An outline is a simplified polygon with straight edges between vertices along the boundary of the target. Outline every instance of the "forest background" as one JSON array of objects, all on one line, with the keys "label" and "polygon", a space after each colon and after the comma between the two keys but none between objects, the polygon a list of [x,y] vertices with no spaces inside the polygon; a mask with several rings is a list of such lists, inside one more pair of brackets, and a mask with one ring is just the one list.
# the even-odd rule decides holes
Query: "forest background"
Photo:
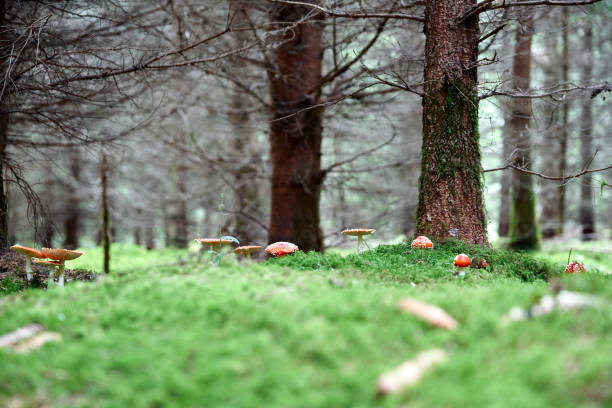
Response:
[{"label": "forest background", "polygon": [[[541,239],[609,239],[612,233],[611,160],[609,103],[612,5],[604,1],[553,2],[539,1],[495,2],[349,1],[304,2],[288,1],[66,1],[0,1],[3,85],[0,97],[0,154],[3,166],[1,238],[3,249],[16,242],[73,248],[100,244],[104,238],[156,248],[167,246],[185,247],[195,237],[235,236],[244,244],[289,240],[306,250],[345,245],[344,227],[376,227],[378,240],[387,241],[421,232],[439,238],[457,237],[473,243],[508,242],[518,248],[537,248]],[[433,54],[463,55],[465,47],[472,47],[458,69],[461,82],[430,80],[437,70]],[[459,144],[433,151],[422,149],[423,137],[436,137],[435,123],[447,124],[455,115],[460,123],[437,140],[459,139]],[[457,27],[445,33],[436,32],[430,20],[461,9]],[[429,206],[443,208],[428,219]],[[443,219],[466,221],[457,228]],[[430,86],[445,83],[441,91]]]}]

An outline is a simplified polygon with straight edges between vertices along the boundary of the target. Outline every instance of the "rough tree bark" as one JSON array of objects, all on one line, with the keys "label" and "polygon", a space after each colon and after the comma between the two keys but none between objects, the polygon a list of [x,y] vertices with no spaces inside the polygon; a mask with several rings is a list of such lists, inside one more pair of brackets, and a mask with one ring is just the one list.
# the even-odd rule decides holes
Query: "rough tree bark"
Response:
[{"label": "rough tree bark", "polygon": [[477,16],[463,20],[459,19],[465,11],[476,4],[476,0],[426,0],[424,93],[423,108],[423,136],[416,233],[438,239],[456,237],[467,242],[488,245],[482,190],[482,174],[478,127],[477,67],[479,28]]},{"label": "rough tree bark", "polygon": [[[590,176],[581,177],[580,216],[580,220],[582,228],[582,240],[586,241],[595,239],[595,210],[593,202],[593,189]],[[581,146],[582,168],[586,168],[589,164],[592,158],[593,152],[593,137],[592,132],[593,122],[591,106],[591,100],[585,97],[582,104],[581,121]],[[587,55],[583,64],[582,80],[589,81],[592,79],[592,63],[593,39],[591,23],[587,20],[587,24],[584,30],[584,36],[583,45]]]},{"label": "rough tree bark", "polygon": [[[318,86],[321,82],[323,49],[322,35],[324,26],[319,20],[310,20],[306,23],[292,25],[308,13],[311,8],[291,5],[273,4],[270,17],[275,27],[286,23],[287,29],[282,36],[282,43],[274,50],[269,75],[271,100],[273,108],[270,129],[270,142],[273,167],[271,201],[271,216],[268,238],[269,242],[280,241],[291,241],[305,251],[314,250],[323,251],[323,239],[319,224],[319,203],[324,174],[321,169],[321,147],[323,107],[315,107],[319,102]],[[321,13],[318,18],[323,18]]]},{"label": "rough tree bark", "polygon": [[[511,212],[510,247],[517,249],[533,249],[539,246],[539,237],[536,218],[536,204],[532,176],[523,172],[512,170],[512,195]],[[514,98],[512,114],[512,142],[516,150],[512,163],[516,166],[524,168],[531,168],[531,151],[529,129],[529,124],[532,113],[531,108],[531,100],[527,98]],[[527,92],[530,86],[531,48],[533,29],[533,22],[528,15],[523,21],[516,33],[515,51],[513,73],[513,89]]]}]

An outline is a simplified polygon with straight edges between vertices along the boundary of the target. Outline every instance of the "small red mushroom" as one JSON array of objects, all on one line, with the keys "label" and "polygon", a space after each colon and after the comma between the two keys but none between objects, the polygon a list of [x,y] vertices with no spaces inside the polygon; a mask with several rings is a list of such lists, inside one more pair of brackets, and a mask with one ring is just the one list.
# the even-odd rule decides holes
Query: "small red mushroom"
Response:
[{"label": "small red mushroom", "polygon": [[413,248],[426,248],[433,249],[433,243],[430,239],[425,236],[419,236],[412,241],[411,246]]},{"label": "small red mushroom", "polygon": [[458,268],[459,268],[459,276],[464,278],[465,274],[465,270],[463,270],[471,265],[471,261],[469,257],[467,255],[463,254],[458,254],[454,259],[454,266]]},{"label": "small red mushroom", "polygon": [[454,259],[454,264],[456,267],[463,268],[470,266],[471,260],[470,262],[470,258],[467,255],[463,254],[458,254]]},{"label": "small red mushroom", "polygon": [[582,272],[586,273],[586,269],[585,269],[584,265],[574,261],[574,262],[569,263],[566,268],[565,271],[566,274],[572,274],[578,272]]},{"label": "small red mushroom", "polygon": [[281,241],[282,242],[277,242],[269,245],[265,248],[265,252],[273,256],[277,257],[281,257],[298,251],[298,246],[294,244],[289,242],[285,242]]}]

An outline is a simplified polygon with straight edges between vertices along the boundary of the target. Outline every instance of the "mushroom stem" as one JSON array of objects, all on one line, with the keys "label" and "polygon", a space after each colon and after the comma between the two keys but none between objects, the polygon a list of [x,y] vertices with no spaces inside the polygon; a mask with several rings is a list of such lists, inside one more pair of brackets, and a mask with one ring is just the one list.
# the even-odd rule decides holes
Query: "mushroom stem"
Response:
[{"label": "mushroom stem", "polygon": [[32,279],[32,273],[31,260],[31,256],[26,256],[26,269],[27,281],[31,281]]},{"label": "mushroom stem", "polygon": [[363,237],[364,236],[360,235],[358,237],[358,253],[361,254],[362,252]]},{"label": "mushroom stem", "polygon": [[55,269],[57,267],[52,266],[50,267],[49,268],[49,275],[47,283],[47,289],[50,289],[54,281]]},{"label": "mushroom stem", "polygon": [[65,268],[64,261],[62,261],[58,268],[58,286],[60,287],[64,287],[64,270]]}]

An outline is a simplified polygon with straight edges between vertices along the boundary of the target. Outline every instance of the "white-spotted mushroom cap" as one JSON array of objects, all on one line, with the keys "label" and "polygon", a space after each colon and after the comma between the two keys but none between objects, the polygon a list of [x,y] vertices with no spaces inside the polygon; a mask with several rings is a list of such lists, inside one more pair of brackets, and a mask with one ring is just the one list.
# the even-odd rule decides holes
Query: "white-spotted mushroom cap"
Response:
[{"label": "white-spotted mushroom cap", "polygon": [[278,257],[293,253],[299,250],[298,246],[294,244],[289,242],[284,242],[282,241],[271,244],[266,247],[265,252],[273,256]]},{"label": "white-spotted mushroom cap", "polygon": [[419,236],[413,240],[411,244],[411,247],[416,248],[429,248],[433,249],[433,242],[428,238],[424,236]]},{"label": "white-spotted mushroom cap", "polygon": [[75,259],[83,255],[83,252],[79,251],[64,249],[60,249],[42,248],[42,252],[45,257],[56,260],[61,261],[67,261]]}]

